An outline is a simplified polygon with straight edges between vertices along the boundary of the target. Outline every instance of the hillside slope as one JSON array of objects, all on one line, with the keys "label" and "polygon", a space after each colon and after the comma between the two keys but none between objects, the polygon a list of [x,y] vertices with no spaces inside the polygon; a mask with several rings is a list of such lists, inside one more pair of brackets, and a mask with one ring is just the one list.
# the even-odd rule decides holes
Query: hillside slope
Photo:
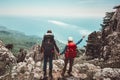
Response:
[{"label": "hillside slope", "polygon": [[19,52],[17,51],[21,48],[28,49],[35,44],[36,44],[37,41],[40,40],[38,41],[42,40],[42,39],[36,36],[28,36],[20,32],[8,29],[6,27],[0,26],[0,39],[6,44],[13,44],[14,46],[13,52]]},{"label": "hillside slope", "polygon": [[[41,44],[42,38],[39,37],[34,35],[33,36],[29,35],[29,36],[24,34],[24,33],[13,30],[11,30],[3,26],[0,26],[0,40],[1,40],[6,44],[13,44],[14,47],[12,51],[14,53],[18,52],[20,48],[29,49],[30,48],[37,43]],[[61,51],[63,49],[65,45],[57,40],[56,41],[56,42],[60,49]]]}]

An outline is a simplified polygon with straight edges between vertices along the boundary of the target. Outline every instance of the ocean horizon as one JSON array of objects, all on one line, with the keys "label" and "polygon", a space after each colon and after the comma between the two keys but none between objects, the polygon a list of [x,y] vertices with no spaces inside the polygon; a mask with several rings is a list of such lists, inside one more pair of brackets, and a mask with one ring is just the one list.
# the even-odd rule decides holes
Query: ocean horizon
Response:
[{"label": "ocean horizon", "polygon": [[80,38],[81,40],[81,38],[84,34],[86,37],[81,43],[79,46],[82,47],[85,45],[86,45],[87,36],[92,32],[95,31],[99,31],[101,28],[100,24],[102,23],[102,19],[104,18],[100,17],[102,18],[91,18],[93,17],[89,18],[90,17],[82,18],[65,18],[49,17],[14,17],[10,16],[12,17],[6,16],[0,16],[0,26],[4,26],[8,28],[9,29],[18,31],[23,33],[27,35],[34,35],[38,36],[42,38],[44,34],[45,34],[47,30],[51,29],[54,35],[55,35],[55,39],[59,40],[60,42],[67,43],[67,38],[71,35],[76,43]]}]

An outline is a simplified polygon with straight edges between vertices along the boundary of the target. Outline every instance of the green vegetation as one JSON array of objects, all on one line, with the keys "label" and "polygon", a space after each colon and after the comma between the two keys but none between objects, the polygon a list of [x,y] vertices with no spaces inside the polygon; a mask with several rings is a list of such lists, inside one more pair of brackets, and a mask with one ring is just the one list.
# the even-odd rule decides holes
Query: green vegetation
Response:
[{"label": "green vegetation", "polygon": [[[14,54],[15,56],[16,54],[19,50],[20,48],[29,49],[30,48],[37,43],[41,44],[42,38],[41,38],[37,36],[28,36],[20,32],[12,30],[10,30],[3,26],[0,26],[0,41],[1,39],[4,43],[5,44],[13,44],[13,46],[14,46],[12,51]],[[58,46],[60,49],[61,52],[65,46],[66,45],[62,43],[57,40],[56,41],[56,42]]]},{"label": "green vegetation", "polygon": [[40,42],[41,40],[42,39],[36,36],[27,36],[24,34],[23,33],[11,30],[8,29],[2,26],[0,26],[0,40],[1,40],[6,44],[13,44],[14,46],[13,50],[12,51],[13,53],[17,53],[18,52],[20,48],[28,49],[35,44],[37,44],[35,43],[39,40]]}]

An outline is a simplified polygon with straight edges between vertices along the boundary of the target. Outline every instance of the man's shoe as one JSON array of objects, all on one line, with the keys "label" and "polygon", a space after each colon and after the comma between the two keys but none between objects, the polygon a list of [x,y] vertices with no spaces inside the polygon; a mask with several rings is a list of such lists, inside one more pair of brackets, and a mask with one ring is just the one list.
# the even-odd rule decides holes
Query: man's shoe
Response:
[{"label": "man's shoe", "polygon": [[50,73],[49,76],[52,80],[53,76],[52,73],[51,75]]},{"label": "man's shoe", "polygon": [[69,71],[68,74],[69,76],[73,76]]},{"label": "man's shoe", "polygon": [[64,77],[64,73],[62,73],[61,76]]},{"label": "man's shoe", "polygon": [[44,75],[44,78],[47,78],[47,75]]},{"label": "man's shoe", "polygon": [[45,71],[43,77],[46,78],[47,76]]},{"label": "man's shoe", "polygon": [[52,78],[53,78],[52,71],[51,69],[49,72],[49,77]]}]

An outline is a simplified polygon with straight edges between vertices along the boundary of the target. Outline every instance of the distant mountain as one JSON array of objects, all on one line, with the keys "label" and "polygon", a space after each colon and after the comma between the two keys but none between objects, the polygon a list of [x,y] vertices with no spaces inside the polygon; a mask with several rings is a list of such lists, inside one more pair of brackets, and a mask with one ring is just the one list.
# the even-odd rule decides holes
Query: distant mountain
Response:
[{"label": "distant mountain", "polygon": [[20,48],[28,49],[29,48],[35,44],[36,44],[39,39],[39,41],[43,40],[39,37],[35,36],[28,36],[21,32],[16,31],[7,29],[6,27],[2,26],[0,26],[0,40],[1,40],[6,44],[13,44],[14,46],[13,52],[15,52],[15,53],[19,51]]},{"label": "distant mountain", "polygon": [[[13,30],[11,30],[3,26],[0,26],[0,40],[1,40],[6,44],[13,44],[14,46],[13,52],[15,53],[19,51],[20,48],[29,49],[30,48],[37,43],[41,44],[42,38],[39,37],[34,35],[30,36],[24,34],[24,33]],[[65,45],[57,40],[56,41],[56,42],[60,49],[61,51],[63,49]]]}]

